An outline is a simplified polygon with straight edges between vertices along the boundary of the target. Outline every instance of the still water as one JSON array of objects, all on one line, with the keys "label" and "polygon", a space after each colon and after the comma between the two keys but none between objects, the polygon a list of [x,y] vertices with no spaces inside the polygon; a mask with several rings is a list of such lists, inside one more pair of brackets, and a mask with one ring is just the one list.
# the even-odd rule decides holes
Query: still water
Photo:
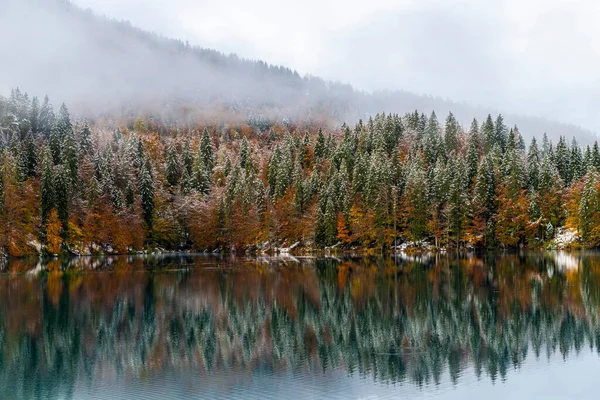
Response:
[{"label": "still water", "polygon": [[159,257],[83,258],[64,263],[54,260],[43,265],[22,261],[0,264],[0,399],[328,399],[431,398],[465,399],[598,398],[600,363],[600,255],[596,253],[527,253],[460,257],[364,259],[252,259],[175,255]]}]

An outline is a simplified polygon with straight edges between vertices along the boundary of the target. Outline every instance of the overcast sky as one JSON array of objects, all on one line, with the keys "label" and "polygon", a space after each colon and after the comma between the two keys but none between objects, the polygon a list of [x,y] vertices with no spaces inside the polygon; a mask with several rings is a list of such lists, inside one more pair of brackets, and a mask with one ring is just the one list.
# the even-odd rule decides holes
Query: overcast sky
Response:
[{"label": "overcast sky", "polygon": [[298,72],[346,82],[364,90],[399,89],[439,96],[476,105],[495,107],[500,110],[547,117],[600,131],[600,24],[600,2],[593,0],[382,0],[359,1],[347,0],[218,0],[71,0],[76,4],[116,18],[130,20],[134,25],[198,45],[290,67]]}]

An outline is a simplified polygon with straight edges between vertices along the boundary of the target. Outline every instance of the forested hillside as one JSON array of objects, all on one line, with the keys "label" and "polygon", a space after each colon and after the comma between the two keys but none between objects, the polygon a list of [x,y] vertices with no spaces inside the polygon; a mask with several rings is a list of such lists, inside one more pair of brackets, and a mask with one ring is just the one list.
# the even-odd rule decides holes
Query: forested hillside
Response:
[{"label": "forested hillside", "polygon": [[299,242],[309,248],[333,246],[389,250],[393,243],[426,239],[439,247],[508,248],[545,245],[563,225],[578,229],[585,244],[596,247],[600,242],[600,151],[597,143],[583,147],[562,137],[555,145],[544,136],[526,145],[517,127],[508,128],[500,115],[463,128],[452,114],[439,120],[435,113],[379,114],[373,119],[332,131],[322,131],[318,126],[274,124],[261,131],[246,124],[231,125],[226,129],[212,125],[178,128],[150,119],[131,120],[112,130],[103,122],[73,121],[65,104],[55,111],[48,99],[32,98],[16,89],[8,99],[0,99],[1,155],[0,250],[9,255],[112,252],[121,253],[151,248],[235,251],[253,250]]},{"label": "forested hillside", "polygon": [[[365,120],[379,112],[403,114],[417,109],[429,115],[435,109],[442,116],[452,111],[463,125],[467,125],[473,117],[483,120],[488,114],[497,112],[437,98],[400,91],[369,93],[356,90],[348,84],[328,82],[316,77],[301,76],[290,68],[269,65],[263,61],[243,60],[234,55],[225,55],[214,50],[193,46],[183,41],[165,38],[134,28],[127,22],[118,22],[78,8],[65,0],[4,0],[0,19],[0,53],[8,60],[1,65],[0,92],[6,95],[14,85],[30,92],[49,94],[57,103],[68,102],[74,114],[89,117],[122,118],[136,118],[141,115],[192,127],[199,121],[227,129],[227,125],[246,122],[264,129],[271,124],[297,122],[339,128],[343,122],[354,124],[360,119]],[[533,117],[505,114],[507,125],[519,125],[526,140],[545,132],[556,142],[560,135],[575,136],[584,144],[592,144],[596,135],[580,128]]]}]

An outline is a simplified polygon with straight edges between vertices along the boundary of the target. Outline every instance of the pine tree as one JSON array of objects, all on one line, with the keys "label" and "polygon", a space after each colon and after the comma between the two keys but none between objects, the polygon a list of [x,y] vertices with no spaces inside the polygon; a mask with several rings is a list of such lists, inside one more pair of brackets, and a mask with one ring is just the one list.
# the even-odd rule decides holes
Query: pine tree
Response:
[{"label": "pine tree", "polygon": [[[495,140],[495,144],[499,145],[503,153],[507,148],[508,130],[504,122],[503,116],[500,113],[497,117],[494,127],[495,127],[495,135],[494,133]],[[513,139],[514,141],[514,136]]]},{"label": "pine tree", "polygon": [[600,170],[600,151],[599,146],[597,141],[595,141],[592,148],[592,158],[591,156],[592,162],[592,166],[598,170]]},{"label": "pine tree", "polygon": [[211,141],[210,135],[207,128],[205,128],[202,136],[200,144],[199,155],[209,176],[212,176],[212,173],[215,162],[215,158],[214,151]]},{"label": "pine tree", "polygon": [[[477,130],[476,130],[470,134],[468,142],[467,157],[466,162],[467,174],[467,178],[468,186],[471,187],[474,182],[474,178],[476,177],[479,163],[478,143],[477,136]],[[476,121],[474,121],[474,122],[476,126]]]},{"label": "pine tree", "polygon": [[70,176],[70,172],[68,168],[61,165],[55,166],[54,177],[54,189],[55,203],[59,219],[63,226],[63,230],[67,230],[68,227],[69,213],[70,185],[71,180]]},{"label": "pine tree", "polygon": [[548,138],[546,133],[544,131],[542,142],[542,155],[541,153],[542,158],[545,158],[548,154],[552,145]]},{"label": "pine tree", "polygon": [[530,187],[535,191],[537,191],[539,187],[540,175],[540,155],[536,140],[537,139],[533,138],[529,147],[529,150],[527,158],[528,168],[528,178]]},{"label": "pine tree", "polygon": [[478,210],[482,215],[487,223],[488,220],[496,210],[495,200],[496,186],[496,178],[494,162],[490,155],[484,155],[480,162],[476,178],[475,193],[475,200],[478,205]]},{"label": "pine tree", "polygon": [[593,231],[597,226],[597,216],[600,211],[600,190],[599,192],[600,177],[598,172],[594,167],[587,174],[578,212],[579,222],[579,229],[582,237],[585,242],[589,243],[598,239],[593,240]]},{"label": "pine tree", "polygon": [[440,150],[440,137],[439,133],[440,129],[436,114],[432,112],[427,125],[426,134],[423,140],[423,149],[428,166],[429,165],[433,165],[437,159],[438,154],[445,156],[444,152]]},{"label": "pine tree", "polygon": [[570,182],[574,182],[580,180],[586,173],[586,167],[580,147],[575,138],[574,137],[571,145],[570,162],[570,167],[569,171],[570,175]]},{"label": "pine tree", "polygon": [[488,116],[485,122],[481,127],[481,135],[483,139],[484,143],[484,149],[485,153],[490,152],[493,147],[497,144],[496,130],[491,115]]},{"label": "pine tree", "polygon": [[193,172],[194,162],[194,158],[190,146],[189,142],[186,141],[183,147],[182,154],[182,180],[183,178],[183,174],[187,172],[188,176],[191,178]]},{"label": "pine tree", "polygon": [[55,203],[54,178],[52,156],[49,149],[46,148],[42,156],[41,191],[41,203],[42,221],[45,223],[51,211],[54,207]]},{"label": "pine tree", "polygon": [[45,138],[49,138],[54,123],[55,117],[53,108],[49,101],[48,96],[45,96],[44,101],[40,109],[39,116],[39,132],[42,133]]},{"label": "pine tree", "polygon": [[405,191],[405,202],[404,206],[407,222],[408,236],[413,240],[421,240],[425,235],[427,231],[427,221],[428,217],[427,213],[428,205],[426,200],[428,197],[428,189],[427,176],[421,160],[418,158],[413,160],[408,173]]},{"label": "pine tree", "polygon": [[40,108],[39,99],[34,96],[32,101],[29,118],[30,128],[32,133],[38,133],[40,130]]},{"label": "pine tree", "polygon": [[317,162],[321,159],[326,155],[326,151],[325,137],[323,133],[322,129],[319,129],[317,137],[314,148],[314,153],[315,161]]},{"label": "pine tree", "polygon": [[37,151],[35,143],[33,136],[33,134],[30,130],[25,137],[22,143],[22,154],[21,156],[23,160],[24,170],[26,177],[33,177],[36,175],[37,163]]},{"label": "pine tree", "polygon": [[205,195],[209,194],[211,186],[211,181],[208,170],[202,158],[198,157],[195,162],[193,170],[191,183],[198,193]]},{"label": "pine tree", "polygon": [[586,148],[584,155],[584,166],[586,171],[587,171],[593,166],[592,161],[592,156],[591,149],[589,145],[587,145]]},{"label": "pine tree", "polygon": [[180,169],[179,160],[177,152],[175,145],[172,140],[167,150],[166,159],[166,165],[165,172],[167,180],[170,186],[175,186],[179,183],[180,175]]},{"label": "pine tree", "polygon": [[79,152],[77,147],[75,138],[74,133],[72,129],[66,131],[63,141],[62,148],[62,161],[67,169],[68,169],[70,182],[71,184],[75,184],[78,179],[79,157]]},{"label": "pine tree", "polygon": [[80,133],[80,150],[81,155],[91,155],[93,146],[91,134],[91,130],[87,121],[88,120],[84,120],[83,126]]},{"label": "pine tree", "polygon": [[450,236],[454,238],[456,247],[460,247],[465,228],[469,206],[469,198],[467,188],[468,185],[465,162],[461,156],[450,163],[449,170],[448,203],[445,212],[447,216],[449,232]]},{"label": "pine tree", "polygon": [[568,185],[570,182],[569,176],[570,158],[569,150],[565,139],[561,136],[558,143],[556,148],[554,161],[556,167],[563,182]]},{"label": "pine tree", "polygon": [[250,156],[250,147],[247,138],[244,136],[240,145],[239,158],[240,156],[240,165],[241,169],[245,170]]},{"label": "pine tree", "polygon": [[458,149],[458,136],[460,128],[459,124],[454,115],[450,112],[446,120],[445,133],[445,138],[444,136],[446,151],[449,153],[454,151],[455,153]]},{"label": "pine tree", "polygon": [[147,226],[148,231],[151,232],[153,228],[154,211],[155,205],[154,182],[151,163],[149,158],[146,158],[142,165],[142,167],[140,171],[139,186],[141,201],[143,216]]}]

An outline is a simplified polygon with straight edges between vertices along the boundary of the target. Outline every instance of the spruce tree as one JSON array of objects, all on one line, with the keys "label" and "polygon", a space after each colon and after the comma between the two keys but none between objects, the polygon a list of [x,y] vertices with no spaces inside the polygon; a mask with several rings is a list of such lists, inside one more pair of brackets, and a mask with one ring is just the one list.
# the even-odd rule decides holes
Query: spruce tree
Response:
[{"label": "spruce tree", "polygon": [[146,223],[148,231],[151,232],[153,228],[154,210],[155,206],[154,181],[152,170],[152,166],[149,158],[146,158],[142,165],[140,172],[139,187],[142,209],[144,219]]},{"label": "spruce tree", "polygon": [[239,156],[240,166],[242,170],[245,170],[250,156],[250,147],[247,138],[244,136],[240,145]]},{"label": "spruce tree", "polygon": [[584,241],[589,242],[591,238],[592,232],[596,227],[595,223],[596,219],[595,217],[600,210],[600,193],[598,189],[600,182],[600,177],[596,168],[592,167],[586,177],[584,189],[582,194],[578,212],[580,233]]},{"label": "spruce tree", "polygon": [[[495,144],[498,144],[503,152],[507,149],[508,130],[504,122],[504,118],[500,113],[497,117],[494,127],[495,129]],[[513,139],[514,141],[514,136]]]},{"label": "spruce tree", "polygon": [[591,158],[593,167],[600,171],[600,151],[599,146],[597,141],[595,141],[592,148],[592,153]]},{"label": "spruce tree", "polygon": [[55,202],[54,177],[52,156],[49,149],[45,149],[42,156],[41,190],[41,204],[42,220],[44,224],[46,222],[51,210],[54,208]]},{"label": "spruce tree", "polygon": [[45,138],[49,138],[52,129],[54,125],[55,117],[54,111],[52,105],[50,104],[48,96],[45,96],[44,101],[40,109],[39,116],[39,131]]},{"label": "spruce tree", "polygon": [[210,136],[208,129],[205,128],[201,139],[200,144],[199,155],[209,176],[212,176],[212,173],[215,162],[214,148],[213,148]]},{"label": "spruce tree", "polygon": [[454,115],[450,112],[446,120],[445,133],[444,137],[446,150],[449,153],[458,151],[458,136],[460,128],[459,124]]},{"label": "spruce tree", "polygon": [[[194,187],[197,192],[201,194],[206,195],[210,193],[211,181],[208,170],[203,159],[200,157],[198,157],[194,165],[191,180],[192,187]],[[228,176],[229,174],[225,175]]]},{"label": "spruce tree", "polygon": [[477,132],[475,131],[470,134],[468,142],[467,156],[466,162],[467,174],[467,178],[468,186],[470,187],[474,184],[474,179],[477,173],[479,162],[478,144],[477,137]]},{"label": "spruce tree", "polygon": [[34,96],[32,102],[30,111],[29,120],[30,128],[32,133],[38,133],[40,130],[40,108],[39,99]]},{"label": "spruce tree", "polygon": [[80,151],[79,149],[81,155],[91,155],[93,146],[91,134],[91,130],[87,120],[84,120],[83,126],[80,132]]},{"label": "spruce tree", "polygon": [[586,173],[586,167],[580,147],[575,138],[573,138],[571,146],[570,161],[570,165],[569,174],[570,182],[574,182],[580,180]]},{"label": "spruce tree", "polygon": [[168,147],[166,157],[166,165],[165,172],[167,180],[170,186],[175,186],[179,183],[180,175],[180,169],[179,160],[176,148],[172,139]]},{"label": "spruce tree", "polygon": [[570,157],[569,150],[565,139],[561,136],[558,143],[556,147],[554,161],[557,169],[561,178],[566,184],[570,184],[569,175]]},{"label": "spruce tree", "polygon": [[497,144],[496,130],[491,115],[488,116],[485,122],[481,127],[481,135],[483,139],[484,143],[484,149],[485,153],[490,152],[493,147]]},{"label": "spruce tree", "polygon": [[528,169],[528,178],[530,187],[535,191],[537,191],[539,186],[540,174],[540,153],[538,148],[536,139],[533,138],[530,145],[527,157]]},{"label": "spruce tree", "polygon": [[59,165],[55,167],[54,176],[54,192],[56,208],[58,213],[58,217],[62,224],[65,231],[68,229],[69,211],[70,189],[71,183],[70,170],[65,166]]},{"label": "spruce tree", "polygon": [[75,138],[74,133],[72,129],[66,131],[63,141],[62,148],[62,161],[68,170],[70,182],[71,184],[75,184],[78,178],[79,158],[79,151],[77,147]]},{"label": "spruce tree", "polygon": [[324,157],[325,157],[326,151],[325,137],[323,133],[322,129],[319,129],[317,137],[314,148],[314,153],[315,161],[317,162]]}]

